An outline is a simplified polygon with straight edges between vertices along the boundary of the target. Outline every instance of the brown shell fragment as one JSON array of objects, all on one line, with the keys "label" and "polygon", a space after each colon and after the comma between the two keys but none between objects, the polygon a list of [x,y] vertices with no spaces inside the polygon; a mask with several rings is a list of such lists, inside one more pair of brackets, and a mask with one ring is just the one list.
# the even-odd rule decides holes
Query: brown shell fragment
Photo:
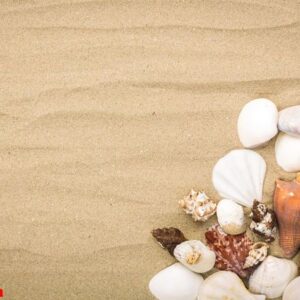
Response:
[{"label": "brown shell fragment", "polygon": [[247,237],[245,233],[240,234],[236,235],[229,235],[224,232],[218,224],[215,224],[206,231],[205,235],[208,246],[215,252],[216,256],[216,260],[215,267],[220,270],[224,270],[231,271],[243,278],[245,278],[249,276],[252,270],[250,269],[244,269],[244,265],[247,258],[252,245],[253,245],[252,241]]},{"label": "brown shell fragment", "polygon": [[295,180],[291,181],[276,180],[276,186],[274,196],[274,209],[278,220],[279,226],[279,237],[280,235],[279,243],[283,250],[285,256],[289,258],[293,257],[297,252],[300,247],[300,172]]},{"label": "brown shell fragment", "polygon": [[172,227],[168,228],[163,228],[153,229],[151,233],[154,238],[155,238],[162,248],[167,249],[169,253],[173,256],[174,256],[173,252],[176,246],[187,240],[184,235],[179,229]]},{"label": "brown shell fragment", "polygon": [[252,219],[252,221],[250,225],[250,229],[255,233],[263,237],[266,242],[270,242],[274,241],[276,235],[277,229],[277,225],[276,216],[273,210],[269,209],[265,204],[259,201],[255,200],[254,199],[252,210],[252,212],[250,216]]}]

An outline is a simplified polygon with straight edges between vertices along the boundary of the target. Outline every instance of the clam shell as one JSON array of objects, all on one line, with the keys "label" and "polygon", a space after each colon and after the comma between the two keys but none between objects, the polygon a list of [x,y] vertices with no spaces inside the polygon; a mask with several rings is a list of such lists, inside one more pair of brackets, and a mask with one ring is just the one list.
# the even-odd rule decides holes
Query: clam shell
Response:
[{"label": "clam shell", "polygon": [[201,241],[195,240],[190,240],[182,243],[177,246],[174,250],[174,255],[178,261],[191,270],[197,273],[203,273],[211,270],[214,266],[216,258],[215,253],[205,246]]},{"label": "clam shell", "polygon": [[236,150],[232,150],[218,161],[213,169],[212,180],[215,188],[221,197],[232,200],[240,204],[248,207],[252,207],[254,199],[261,201],[266,168],[266,164],[263,158],[258,154],[251,150],[240,149]]},{"label": "clam shell", "polygon": [[163,300],[196,300],[197,298],[198,292],[203,280],[202,276],[198,274],[194,273],[179,263],[175,263],[156,274],[150,281],[149,288],[151,292],[156,299]]},{"label": "clam shell", "polygon": [[298,276],[289,283],[284,292],[283,296],[283,300],[299,300],[300,298],[300,276]]},{"label": "clam shell", "polygon": [[288,172],[296,172],[300,171],[300,137],[297,137],[291,136],[287,134],[281,133],[278,137],[276,141],[275,148],[275,152],[277,164],[283,169]]},{"label": "clam shell", "polygon": [[277,258],[273,256],[268,256],[262,263],[254,272],[251,276],[249,282],[249,288],[251,292],[263,294],[267,296],[267,298],[273,299],[281,296],[289,282],[297,276],[298,268],[296,264],[293,261],[285,259]]},{"label": "clam shell", "polygon": [[246,104],[241,111],[239,115],[238,122],[238,133],[240,140],[244,147],[249,148],[254,148],[265,144],[277,134],[278,130],[277,126],[278,118],[278,111],[276,105],[272,101],[263,98],[259,98],[251,101]]},{"label": "clam shell", "polygon": [[279,130],[280,130],[290,135],[296,136],[300,137],[300,105],[296,105],[298,106],[294,106],[286,108],[279,112],[279,119],[278,124]]},{"label": "clam shell", "polygon": [[227,199],[223,199],[218,203],[217,210],[217,214],[218,222],[224,231],[228,234],[233,234],[233,235],[242,233],[246,231],[246,227],[244,213],[242,206],[231,200]]},{"label": "clam shell", "polygon": [[241,300],[264,300],[267,298],[263,295],[256,295],[249,292],[245,287],[243,283],[239,277],[235,273],[228,271],[220,271],[211,275],[205,279],[203,283],[200,287],[198,299],[201,300],[213,300],[211,299],[218,300],[224,299]]}]

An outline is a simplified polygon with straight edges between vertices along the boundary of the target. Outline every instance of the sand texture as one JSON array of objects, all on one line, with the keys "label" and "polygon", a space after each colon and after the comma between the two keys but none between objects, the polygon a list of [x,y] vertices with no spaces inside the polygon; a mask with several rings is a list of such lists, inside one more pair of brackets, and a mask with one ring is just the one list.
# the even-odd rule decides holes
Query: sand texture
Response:
[{"label": "sand texture", "polygon": [[[203,225],[195,223],[178,208],[177,203],[192,188],[203,189],[212,197],[219,200],[211,182],[211,170],[217,160],[229,150],[240,147],[236,131],[236,120],[241,107],[252,98],[265,97],[272,99],[280,108],[300,103],[300,37],[299,8],[296,1],[262,0],[221,1],[217,0],[191,1],[144,1],[0,0],[0,219],[0,285],[8,300],[92,299],[135,300],[153,299],[148,291],[148,282],[155,273],[174,262],[172,258],[154,242],[150,234],[152,227],[177,226],[191,239],[202,238],[205,230],[215,219]],[[275,164],[273,142],[259,151],[269,164],[265,187],[265,201],[271,202],[276,177],[293,178],[294,174],[285,173]],[[271,248],[273,253],[280,254],[280,249],[276,244]]]}]

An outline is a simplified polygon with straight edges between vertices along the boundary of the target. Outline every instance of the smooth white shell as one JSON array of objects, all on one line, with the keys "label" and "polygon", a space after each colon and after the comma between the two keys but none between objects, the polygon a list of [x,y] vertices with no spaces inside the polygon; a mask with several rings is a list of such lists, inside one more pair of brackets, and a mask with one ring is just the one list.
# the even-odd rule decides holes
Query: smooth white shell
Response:
[{"label": "smooth white shell", "polygon": [[264,144],[273,138],[277,134],[278,130],[277,126],[278,118],[278,111],[276,105],[272,101],[263,98],[259,98],[251,101],[246,104],[241,111],[239,115],[238,122],[238,133],[240,140],[244,147],[249,148],[254,148]]},{"label": "smooth white shell", "polygon": [[[176,246],[174,250],[174,255],[178,261],[179,261],[188,268],[193,271],[199,273],[203,273],[211,270],[214,266],[216,258],[215,253],[208,248],[205,244],[198,240],[188,240]],[[193,263],[188,263],[189,257],[194,255],[199,255],[198,260]]]},{"label": "smooth white shell", "polygon": [[263,158],[253,150],[240,149],[238,150],[232,150],[217,162],[213,170],[212,180],[215,188],[221,197],[233,200],[240,204],[248,207],[252,207],[254,199],[261,201],[266,168],[266,164]]},{"label": "smooth white shell", "polygon": [[289,283],[285,290],[284,289],[283,300],[299,300],[300,298],[300,276],[298,277],[297,277]]},{"label": "smooth white shell", "polygon": [[198,300],[219,300],[223,299],[238,300],[263,300],[267,298],[263,295],[256,295],[249,292],[245,287],[243,283],[239,277],[235,273],[228,271],[220,271],[213,274],[206,278],[200,288],[199,293]]},{"label": "smooth white shell", "polygon": [[296,172],[300,171],[300,137],[297,137],[291,136],[283,133],[278,136],[275,146],[275,149],[276,159],[279,166],[283,169],[288,172]]},{"label": "smooth white shell", "polygon": [[159,272],[151,279],[149,284],[149,288],[151,292],[157,299],[162,300],[193,300],[197,299],[198,292],[203,280],[202,276],[198,274],[194,273],[179,263],[175,263]]},{"label": "smooth white shell", "polygon": [[244,212],[242,206],[231,200],[227,199],[223,199],[218,203],[217,210],[217,216],[218,222],[223,230],[228,234],[239,234],[246,231]]},{"label": "smooth white shell", "polygon": [[251,292],[263,294],[267,296],[267,298],[273,299],[281,296],[289,283],[292,280],[297,276],[298,269],[297,265],[293,261],[285,259],[277,258],[273,256],[268,256],[262,263],[254,272],[251,276],[249,282],[249,288]]},{"label": "smooth white shell", "polygon": [[286,133],[291,135],[300,137],[300,105],[296,105],[298,106],[294,106],[286,108],[279,112],[279,117],[278,126],[281,131],[286,132]]}]

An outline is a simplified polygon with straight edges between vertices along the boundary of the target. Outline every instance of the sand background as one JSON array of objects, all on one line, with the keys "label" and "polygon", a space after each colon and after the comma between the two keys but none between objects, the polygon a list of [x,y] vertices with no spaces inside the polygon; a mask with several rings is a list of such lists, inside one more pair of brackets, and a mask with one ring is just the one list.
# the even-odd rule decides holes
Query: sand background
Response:
[{"label": "sand background", "polygon": [[[193,188],[203,189],[212,197],[219,199],[211,184],[211,170],[218,158],[231,149],[240,147],[236,132],[236,122],[239,111],[246,102],[255,97],[269,97],[281,108],[300,103],[299,32],[299,8],[296,1],[207,1],[61,1],[1,0],[0,5],[0,219],[0,286],[9,300],[62,299],[152,299],[147,287],[149,280],[155,273],[174,262],[172,258],[155,244],[149,233],[153,227],[178,226],[190,238],[201,238],[204,231],[215,219],[203,225],[195,223],[178,209],[177,202]],[[259,151],[268,162],[268,170],[265,187],[265,201],[271,201],[275,177],[293,178],[294,174],[286,174],[275,164],[273,142]],[[272,249],[273,253],[281,254],[276,244]]]}]

